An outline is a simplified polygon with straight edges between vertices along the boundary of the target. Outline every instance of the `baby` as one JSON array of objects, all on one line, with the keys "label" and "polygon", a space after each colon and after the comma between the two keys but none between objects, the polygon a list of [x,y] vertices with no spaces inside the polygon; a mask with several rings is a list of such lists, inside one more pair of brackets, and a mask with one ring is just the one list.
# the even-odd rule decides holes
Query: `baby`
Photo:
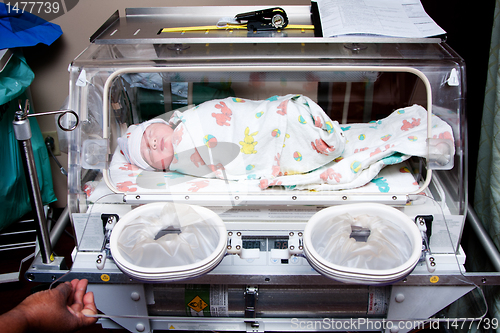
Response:
[{"label": "baby", "polygon": [[172,141],[173,128],[167,122],[161,119],[152,119],[137,125],[132,125],[126,135],[126,137],[120,138],[118,140],[119,145],[128,162],[142,169],[150,171],[157,170],[168,170],[174,155]]},{"label": "baby", "polygon": [[[186,174],[237,180],[244,179],[256,179],[308,172],[329,162],[342,154],[345,144],[345,139],[338,123],[331,120],[317,104],[305,96],[297,95],[275,96],[262,101],[257,101],[235,98],[209,101],[184,112],[175,112],[168,122],[161,119],[153,119],[137,125],[132,125],[125,136],[119,139],[120,148],[129,162],[145,170],[170,170]],[[215,152],[232,156],[223,163],[214,162]],[[205,168],[205,172],[199,172],[200,168]]]}]

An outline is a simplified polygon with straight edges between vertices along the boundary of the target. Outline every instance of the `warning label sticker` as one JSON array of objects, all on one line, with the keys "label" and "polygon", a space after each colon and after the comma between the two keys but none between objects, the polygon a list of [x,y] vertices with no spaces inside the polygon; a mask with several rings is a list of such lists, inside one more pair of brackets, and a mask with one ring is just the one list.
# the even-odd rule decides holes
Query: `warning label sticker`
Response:
[{"label": "warning label sticker", "polygon": [[197,296],[191,300],[188,304],[189,307],[193,310],[197,312],[201,312],[209,305],[204,301],[198,296]]},{"label": "warning label sticker", "polygon": [[228,290],[227,285],[210,285],[210,310],[211,316],[216,317],[228,317]]},{"label": "warning label sticker", "polygon": [[199,316],[211,317],[228,316],[229,313],[228,308],[228,287],[224,285],[186,285],[184,297],[184,302],[187,316],[194,316],[201,317]]}]

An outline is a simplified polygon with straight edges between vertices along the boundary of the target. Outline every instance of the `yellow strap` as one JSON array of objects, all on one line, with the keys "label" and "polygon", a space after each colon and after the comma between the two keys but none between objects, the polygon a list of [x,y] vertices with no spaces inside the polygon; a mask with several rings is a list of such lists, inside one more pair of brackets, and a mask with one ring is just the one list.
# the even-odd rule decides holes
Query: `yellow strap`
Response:
[{"label": "yellow strap", "polygon": [[[183,27],[163,28],[160,32],[182,32],[199,31],[220,30],[236,30],[247,29],[247,25],[228,25],[220,27],[215,25],[210,26],[201,26]],[[314,30],[314,25],[289,25],[284,29],[293,29],[310,30]]]}]

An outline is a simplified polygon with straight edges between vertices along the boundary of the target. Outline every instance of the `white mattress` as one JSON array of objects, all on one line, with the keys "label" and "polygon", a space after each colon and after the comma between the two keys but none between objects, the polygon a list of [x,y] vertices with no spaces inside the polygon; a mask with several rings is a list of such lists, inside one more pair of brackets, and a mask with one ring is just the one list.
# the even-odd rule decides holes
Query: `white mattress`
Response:
[{"label": "white mattress", "polygon": [[[283,191],[283,188],[269,188],[265,190],[260,189],[258,180],[234,181],[227,181],[218,179],[198,178],[173,172],[155,172],[138,169],[127,163],[123,155],[117,150],[114,155],[109,171],[110,177],[114,185],[118,189],[131,194],[190,193],[257,193],[279,191]],[[345,191],[371,193],[412,193],[418,190],[419,186],[414,176],[405,162],[398,164],[386,166],[372,181],[363,186]],[[103,180],[87,182],[84,187],[89,202],[94,202],[107,195],[113,193]]]}]

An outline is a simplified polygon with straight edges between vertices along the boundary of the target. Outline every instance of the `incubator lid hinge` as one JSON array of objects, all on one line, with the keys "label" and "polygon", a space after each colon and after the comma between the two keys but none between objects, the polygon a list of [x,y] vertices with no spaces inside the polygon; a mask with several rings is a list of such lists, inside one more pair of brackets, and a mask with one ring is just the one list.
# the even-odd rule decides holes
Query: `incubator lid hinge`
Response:
[{"label": "incubator lid hinge", "polygon": [[435,257],[432,255],[430,247],[430,239],[432,232],[432,227],[433,215],[421,215],[415,217],[415,222],[420,231],[422,238],[422,253],[419,262],[426,262],[427,269],[430,273],[434,272],[436,268],[436,264]]},{"label": "incubator lid hinge", "polygon": [[101,214],[101,220],[103,224],[104,239],[101,250],[96,257],[96,268],[99,270],[103,270],[106,263],[107,258],[113,258],[110,249],[110,239],[112,230],[118,221],[120,217],[116,214]]}]

